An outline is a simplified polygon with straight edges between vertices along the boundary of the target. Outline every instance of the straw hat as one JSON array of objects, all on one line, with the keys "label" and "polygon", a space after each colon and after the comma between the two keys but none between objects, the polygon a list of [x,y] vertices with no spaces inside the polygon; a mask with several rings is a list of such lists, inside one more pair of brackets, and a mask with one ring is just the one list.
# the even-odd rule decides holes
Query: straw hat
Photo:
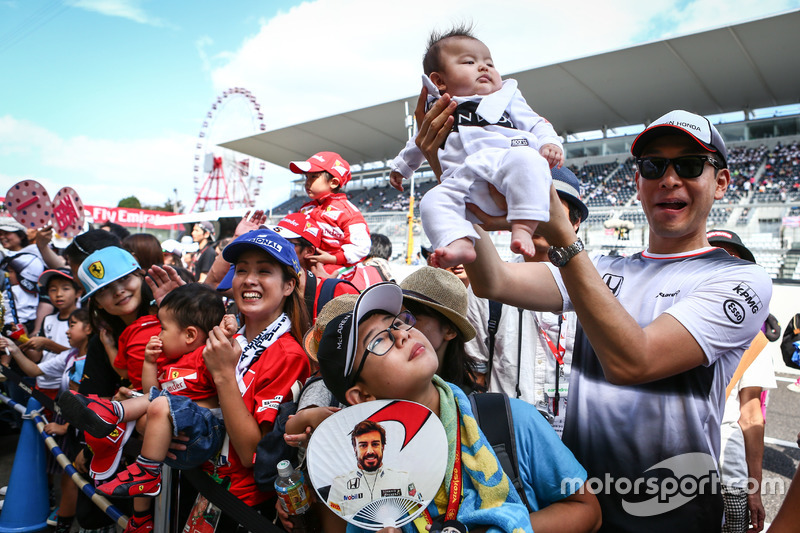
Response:
[{"label": "straw hat", "polygon": [[467,342],[476,336],[476,329],[466,318],[468,303],[468,296],[467,289],[459,278],[447,270],[426,266],[417,270],[403,280],[400,285],[403,290],[405,300],[411,300],[437,311],[450,320],[462,334]]},{"label": "straw hat", "polygon": [[359,295],[355,294],[346,294],[335,298],[326,303],[318,315],[314,326],[305,334],[303,342],[305,351],[312,360],[317,361],[317,353],[320,341],[327,325],[334,318],[344,313],[352,312],[358,299]]}]

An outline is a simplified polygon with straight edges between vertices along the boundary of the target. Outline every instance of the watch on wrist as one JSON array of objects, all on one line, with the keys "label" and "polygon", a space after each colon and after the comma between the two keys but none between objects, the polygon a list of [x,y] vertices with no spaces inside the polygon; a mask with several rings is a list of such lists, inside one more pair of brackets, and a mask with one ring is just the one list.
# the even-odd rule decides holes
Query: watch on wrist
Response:
[{"label": "watch on wrist", "polygon": [[580,238],[576,238],[578,239],[572,244],[566,247],[561,247],[551,246],[548,251],[548,257],[551,263],[557,267],[563,267],[576,255],[584,249],[584,245]]}]

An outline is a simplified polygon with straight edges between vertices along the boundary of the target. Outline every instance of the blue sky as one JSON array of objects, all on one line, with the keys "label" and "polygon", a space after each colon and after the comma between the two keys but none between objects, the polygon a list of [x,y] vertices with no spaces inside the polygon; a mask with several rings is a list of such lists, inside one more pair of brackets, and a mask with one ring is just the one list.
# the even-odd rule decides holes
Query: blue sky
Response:
[{"label": "blue sky", "polygon": [[[0,194],[21,178],[39,179],[52,193],[64,185],[73,185],[87,204],[115,205],[120,198],[133,194],[146,203],[163,203],[175,188],[183,202],[191,205],[194,197],[192,178],[198,131],[213,102],[227,87],[248,87],[260,103],[269,130],[410,95],[418,91],[420,59],[428,31],[465,19],[475,22],[477,35],[489,45],[502,74],[799,8],[800,0],[656,0],[644,3],[639,0],[537,2],[456,0],[388,2],[377,0],[256,1],[56,0],[0,0],[0,65],[4,74],[0,97]],[[222,141],[254,134],[249,108],[241,102],[220,113],[209,136]],[[289,172],[269,165],[258,206],[268,208],[288,197]]]}]

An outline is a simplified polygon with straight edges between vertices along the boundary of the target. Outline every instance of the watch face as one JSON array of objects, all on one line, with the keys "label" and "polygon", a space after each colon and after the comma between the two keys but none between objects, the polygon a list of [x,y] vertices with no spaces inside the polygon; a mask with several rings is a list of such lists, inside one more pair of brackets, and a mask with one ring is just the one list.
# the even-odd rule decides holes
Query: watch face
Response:
[{"label": "watch face", "polygon": [[556,266],[561,266],[563,261],[563,257],[565,250],[561,248],[551,247],[548,251],[549,260]]}]

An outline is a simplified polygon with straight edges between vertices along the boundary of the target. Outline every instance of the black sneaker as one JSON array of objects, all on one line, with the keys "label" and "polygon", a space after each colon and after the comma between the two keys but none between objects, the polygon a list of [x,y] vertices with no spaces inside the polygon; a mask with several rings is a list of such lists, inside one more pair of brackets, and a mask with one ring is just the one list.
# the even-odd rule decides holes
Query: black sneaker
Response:
[{"label": "black sneaker", "polygon": [[76,427],[87,432],[94,437],[99,439],[107,436],[113,432],[119,419],[110,400],[102,399],[94,395],[90,397],[68,391],[61,394],[57,402],[65,419]]}]

